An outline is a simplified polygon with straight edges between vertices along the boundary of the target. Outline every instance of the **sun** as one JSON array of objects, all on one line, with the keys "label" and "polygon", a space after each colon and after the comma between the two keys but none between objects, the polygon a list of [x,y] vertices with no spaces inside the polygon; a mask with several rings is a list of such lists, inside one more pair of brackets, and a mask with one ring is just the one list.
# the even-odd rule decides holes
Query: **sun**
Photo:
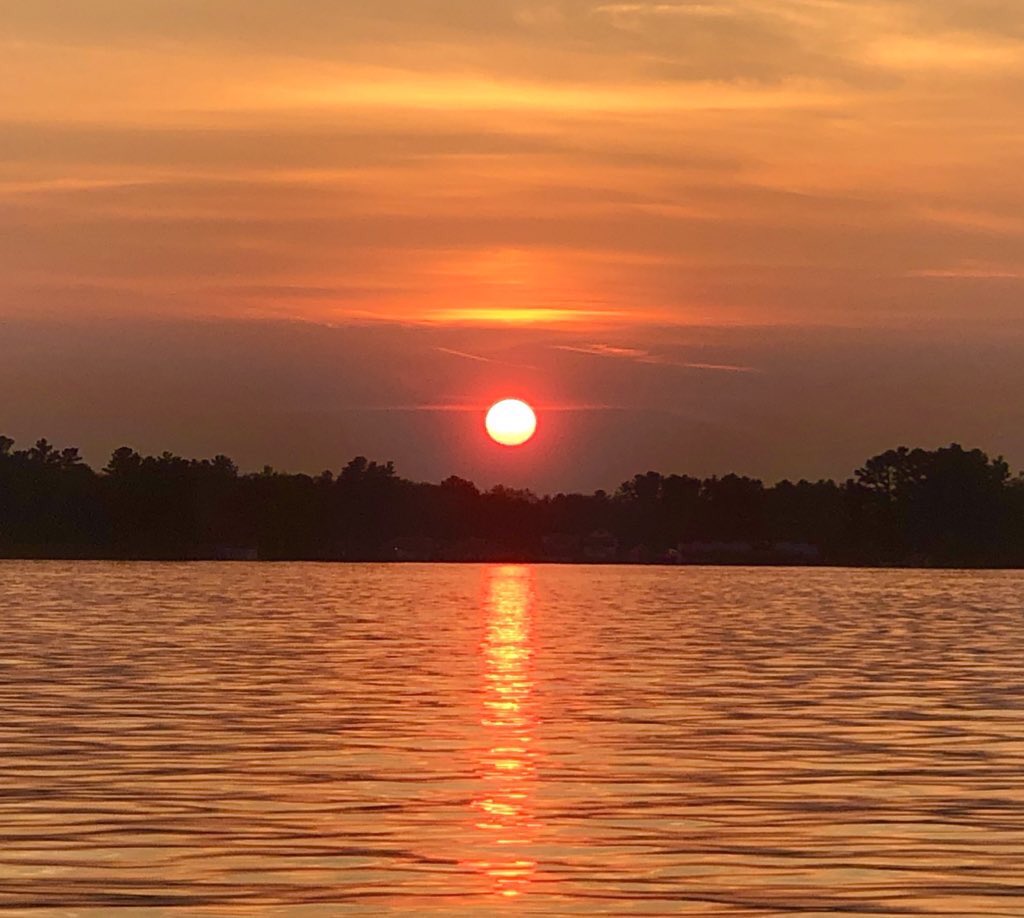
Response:
[{"label": "sun", "polygon": [[488,434],[497,443],[507,446],[518,446],[524,444],[533,437],[537,426],[536,416],[532,408],[526,403],[518,399],[506,399],[496,403],[488,410],[485,421],[485,426]]}]

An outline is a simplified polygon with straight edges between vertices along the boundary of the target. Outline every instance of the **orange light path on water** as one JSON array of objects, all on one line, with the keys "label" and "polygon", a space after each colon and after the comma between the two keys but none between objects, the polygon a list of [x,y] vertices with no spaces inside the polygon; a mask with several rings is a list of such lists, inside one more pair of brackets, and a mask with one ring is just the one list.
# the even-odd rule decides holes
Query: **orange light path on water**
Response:
[{"label": "orange light path on water", "polygon": [[491,893],[512,899],[525,891],[538,865],[522,851],[530,845],[538,827],[532,812],[533,788],[536,780],[535,753],[531,747],[536,720],[530,703],[533,686],[531,667],[532,569],[524,566],[502,566],[488,569],[484,605],[487,617],[485,637],[481,645],[483,676],[481,725],[490,739],[478,765],[482,788],[472,801],[480,845],[487,857],[472,861],[471,865],[489,880]]}]

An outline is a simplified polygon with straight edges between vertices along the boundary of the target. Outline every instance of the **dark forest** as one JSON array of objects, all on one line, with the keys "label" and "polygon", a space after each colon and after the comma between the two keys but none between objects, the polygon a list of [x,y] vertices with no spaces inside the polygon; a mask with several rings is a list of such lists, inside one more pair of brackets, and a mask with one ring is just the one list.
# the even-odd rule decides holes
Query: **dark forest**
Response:
[{"label": "dark forest", "polygon": [[1012,475],[1006,461],[955,444],[936,450],[897,448],[868,459],[847,481],[782,481],[772,485],[733,474],[704,478],[648,471],[622,483],[614,492],[544,495],[498,486],[482,492],[472,482],[453,476],[436,485],[400,478],[392,463],[355,458],[336,473],[288,474],[271,469],[244,474],[225,456],[196,460],[173,455],[145,456],[123,446],[98,473],[85,464],[75,448],[58,449],[43,439],[27,450],[0,436],[0,556],[21,558],[484,561],[583,561],[587,562],[893,565],[979,567],[1024,565],[1024,477]]}]

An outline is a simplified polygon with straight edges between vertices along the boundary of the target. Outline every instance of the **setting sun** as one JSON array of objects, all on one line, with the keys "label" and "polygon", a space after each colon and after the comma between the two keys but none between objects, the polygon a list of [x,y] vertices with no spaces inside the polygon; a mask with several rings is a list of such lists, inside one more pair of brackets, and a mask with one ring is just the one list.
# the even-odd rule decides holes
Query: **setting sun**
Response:
[{"label": "setting sun", "polygon": [[504,446],[515,446],[522,445],[533,437],[537,426],[536,414],[529,405],[519,399],[505,399],[494,404],[487,413],[485,423],[486,431],[494,441]]}]

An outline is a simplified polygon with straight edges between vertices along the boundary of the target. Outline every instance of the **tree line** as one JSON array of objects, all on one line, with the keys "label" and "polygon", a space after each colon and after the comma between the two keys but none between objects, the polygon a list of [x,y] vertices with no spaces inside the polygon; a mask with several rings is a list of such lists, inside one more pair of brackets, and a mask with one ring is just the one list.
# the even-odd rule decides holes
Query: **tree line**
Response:
[{"label": "tree line", "polygon": [[384,560],[405,558],[483,560],[777,560],[784,557],[811,562],[864,565],[1024,566],[1024,476],[1013,476],[1005,460],[954,444],[935,450],[896,448],[870,458],[847,481],[782,481],[772,485],[734,474],[704,478],[648,471],[623,482],[614,492],[537,494],[499,485],[486,491],[455,475],[435,485],[399,477],[393,463],[354,458],[336,473],[288,474],[270,468],[243,474],[229,458],[188,459],[169,453],[149,457],[123,446],[100,471],[91,470],[74,447],[59,449],[44,440],[22,450],[9,438],[0,436],[0,556],[26,558],[179,559],[255,556],[266,560]]}]

